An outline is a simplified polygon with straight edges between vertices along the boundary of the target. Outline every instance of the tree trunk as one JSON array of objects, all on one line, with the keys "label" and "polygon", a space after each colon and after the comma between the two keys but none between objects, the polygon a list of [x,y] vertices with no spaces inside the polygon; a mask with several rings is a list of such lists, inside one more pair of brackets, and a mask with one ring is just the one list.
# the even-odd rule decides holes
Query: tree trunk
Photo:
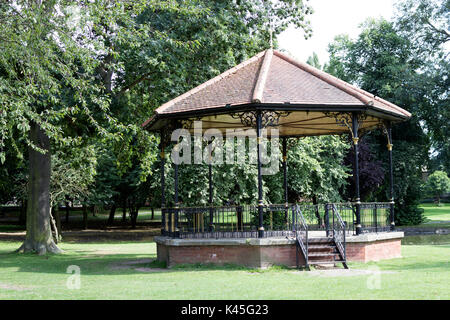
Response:
[{"label": "tree trunk", "polygon": [[66,218],[66,223],[70,222],[69,221],[69,214],[70,212],[69,201],[67,201],[65,202]]},{"label": "tree trunk", "polygon": [[318,206],[316,206],[318,202],[316,196],[314,196],[312,197],[313,203],[314,206],[315,204],[315,210],[314,208],[315,215],[317,219],[318,223],[318,225],[319,229],[322,225],[322,219],[321,219]]},{"label": "tree trunk", "polygon": [[51,207],[50,210],[51,215],[50,217],[51,227],[55,233],[54,241],[57,245],[59,241],[59,239],[60,237],[58,227],[57,229],[57,224],[55,221],[55,216],[54,218],[55,212],[55,207]]},{"label": "tree trunk", "polygon": [[126,200],[127,199],[123,200],[123,211],[122,222],[126,222],[126,213],[127,209],[126,211],[127,207]]},{"label": "tree trunk", "polygon": [[19,218],[19,225],[26,226],[26,222],[27,208],[27,202],[26,200],[22,200],[21,208]]},{"label": "tree trunk", "polygon": [[87,206],[85,205],[84,204],[82,208],[83,214],[83,229],[86,230],[87,228],[87,221],[88,217]]},{"label": "tree trunk", "polygon": [[51,168],[50,145],[49,139],[37,123],[31,122],[29,135],[30,141],[47,152],[43,154],[28,147],[29,159],[29,175],[26,225],[27,229],[25,241],[18,250],[20,252],[35,252],[41,255],[48,253],[62,253],[55,243],[52,236],[50,222],[50,196],[49,198]]},{"label": "tree trunk", "polygon": [[115,214],[116,208],[116,204],[114,203],[111,207],[108,220],[107,224],[110,225],[112,225],[114,221]]},{"label": "tree trunk", "polygon": [[62,237],[61,222],[61,218],[59,209],[58,205],[56,205],[53,210],[53,216],[56,222],[56,226],[58,234],[57,243],[61,241]]},{"label": "tree trunk", "polygon": [[135,197],[133,195],[128,201],[128,207],[130,214],[131,226],[132,230],[136,228],[138,213],[140,206],[140,204],[138,204]]},{"label": "tree trunk", "polygon": [[151,220],[154,220],[154,209],[152,206],[151,211]]},{"label": "tree trunk", "polygon": [[138,207],[131,209],[130,207],[131,221],[131,225],[132,229],[134,229],[136,228],[137,220],[138,215],[139,207]]}]

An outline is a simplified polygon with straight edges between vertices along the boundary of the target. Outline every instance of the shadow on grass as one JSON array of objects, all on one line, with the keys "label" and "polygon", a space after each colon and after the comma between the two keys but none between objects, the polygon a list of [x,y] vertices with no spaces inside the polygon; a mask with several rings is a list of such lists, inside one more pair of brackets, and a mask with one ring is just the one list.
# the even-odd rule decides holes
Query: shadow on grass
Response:
[{"label": "shadow on grass", "polygon": [[83,275],[117,275],[140,274],[187,272],[218,271],[244,271],[252,273],[260,273],[291,270],[298,270],[284,266],[274,266],[263,269],[254,268],[231,264],[218,265],[212,264],[182,264],[167,268],[165,262],[156,261],[156,254],[97,254],[89,250],[83,251],[76,251],[70,250],[63,254],[57,255],[50,254],[43,256],[38,256],[32,253],[17,253],[13,252],[5,253],[0,253],[0,269],[7,268],[12,268],[19,272],[66,274],[67,268],[71,265],[75,265],[79,267]]},{"label": "shadow on grass", "polygon": [[[264,269],[253,268],[232,264],[217,265],[213,264],[183,264],[174,266],[167,269],[165,263],[157,261],[155,254],[117,254],[97,255],[87,251],[86,252],[78,251],[77,253],[73,253],[58,255],[37,256],[33,254],[5,253],[0,253],[0,269],[9,268],[14,269],[14,272],[47,273],[45,274],[66,274],[67,268],[71,265],[75,265],[79,267],[83,275],[112,275],[116,276],[136,274],[147,275],[165,273],[181,273],[219,271],[243,271],[256,274],[260,274],[271,272],[298,271],[297,269],[284,266],[274,266]],[[438,260],[429,261],[425,261],[412,257],[376,262],[372,262],[364,265],[375,265],[379,266],[381,270],[402,271],[437,272],[444,272],[450,270],[450,263],[447,256],[443,254]],[[448,252],[450,245],[445,246],[440,246]],[[352,262],[349,267],[352,268]],[[355,267],[360,266],[357,263]]]},{"label": "shadow on grass", "polygon": [[[47,273],[66,274],[67,268],[71,265],[75,265],[79,267],[83,275],[111,275],[134,274],[141,273],[134,268],[143,267],[150,267],[150,262],[139,262],[142,260],[154,259],[156,255],[132,254],[123,254],[97,255],[87,252],[88,255],[83,255],[83,252],[77,252],[77,254],[66,254],[38,256],[32,253],[0,253],[0,269],[7,268],[11,268],[18,272]],[[116,266],[124,266],[119,268]]]}]

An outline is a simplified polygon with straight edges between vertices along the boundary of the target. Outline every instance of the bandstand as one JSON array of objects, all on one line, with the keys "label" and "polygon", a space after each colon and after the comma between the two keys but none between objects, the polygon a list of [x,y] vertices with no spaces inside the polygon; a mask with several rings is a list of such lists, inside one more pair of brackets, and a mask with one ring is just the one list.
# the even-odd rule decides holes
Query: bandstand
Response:
[{"label": "bandstand", "polygon": [[[400,257],[402,232],[395,232],[391,128],[396,123],[407,120],[412,116],[406,110],[302,62],[297,61],[279,51],[268,49],[157,108],[153,116],[142,125],[146,130],[160,134],[161,162],[162,217],[161,236],[156,238],[159,260],[166,262],[168,266],[181,263],[230,263],[261,267],[277,264],[300,267],[318,264],[341,263],[347,268],[346,261],[368,261]],[[253,204],[236,204],[229,206],[213,206],[212,164],[209,164],[209,206],[185,207],[180,205],[178,187],[179,175],[178,164],[174,164],[174,207],[167,207],[165,195],[165,150],[170,142],[171,131],[180,127],[194,134],[194,121],[202,121],[202,134],[211,128],[226,133],[227,128],[239,133],[253,130],[256,134],[258,182],[258,202]],[[287,139],[324,135],[339,135],[350,134],[354,153],[354,171],[355,187],[353,201],[345,203],[299,204],[289,203],[287,195]],[[358,141],[363,133],[379,128],[385,133],[389,159],[390,198],[385,202],[365,203],[360,201],[358,158]],[[264,204],[262,182],[261,146],[266,128],[276,128],[282,143],[282,159],[284,204]],[[274,217],[282,215],[282,223],[275,223]]]}]

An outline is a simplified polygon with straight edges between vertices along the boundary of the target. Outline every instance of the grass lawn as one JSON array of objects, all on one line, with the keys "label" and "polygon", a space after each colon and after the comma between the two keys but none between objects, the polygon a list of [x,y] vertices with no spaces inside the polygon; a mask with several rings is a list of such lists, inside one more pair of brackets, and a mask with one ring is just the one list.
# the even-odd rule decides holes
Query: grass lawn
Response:
[{"label": "grass lawn", "polygon": [[449,221],[450,223],[450,203],[441,203],[439,206],[435,204],[421,204],[419,207],[424,209],[424,215],[428,220],[433,221]]},{"label": "grass lawn", "polygon": [[[0,299],[450,299],[450,238],[443,237],[440,245],[405,245],[402,249],[403,258],[365,264],[359,263],[349,263],[351,271],[342,275],[331,275],[324,270],[309,272],[275,267],[265,270],[260,270],[237,267],[187,266],[169,269],[158,268],[158,264],[147,260],[156,257],[156,243],[137,242],[107,243],[62,243],[61,248],[65,250],[65,254],[39,257],[31,254],[10,253],[19,246],[19,242],[0,242]],[[77,290],[70,290],[65,286],[69,276],[66,272],[69,265],[78,265],[81,271],[81,288]],[[379,288],[368,289],[379,278]],[[371,275],[357,270],[372,270]],[[372,273],[379,270],[378,274]]]}]

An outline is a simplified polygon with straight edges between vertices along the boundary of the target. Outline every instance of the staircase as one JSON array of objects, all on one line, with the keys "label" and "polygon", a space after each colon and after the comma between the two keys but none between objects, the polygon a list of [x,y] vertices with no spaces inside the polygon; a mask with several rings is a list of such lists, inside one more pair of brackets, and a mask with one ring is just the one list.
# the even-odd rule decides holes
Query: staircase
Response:
[{"label": "staircase", "polygon": [[308,265],[324,265],[331,264],[335,265],[338,263],[342,263],[345,269],[349,269],[344,258],[340,253],[335,242],[333,238],[324,237],[322,238],[313,238],[309,239],[308,244]]},{"label": "staircase", "polygon": [[[345,229],[345,225],[338,212],[335,206],[331,205],[330,210],[332,214],[332,224],[327,223],[327,237],[322,237],[308,238],[308,227],[299,207],[296,207],[294,226],[295,226],[296,242],[297,267],[302,266],[309,270],[310,265],[327,265],[331,264],[335,266],[338,263],[342,263],[345,269],[349,269],[346,262],[346,254]],[[300,262],[302,257],[303,263]],[[328,220],[328,212],[326,218]]]}]

